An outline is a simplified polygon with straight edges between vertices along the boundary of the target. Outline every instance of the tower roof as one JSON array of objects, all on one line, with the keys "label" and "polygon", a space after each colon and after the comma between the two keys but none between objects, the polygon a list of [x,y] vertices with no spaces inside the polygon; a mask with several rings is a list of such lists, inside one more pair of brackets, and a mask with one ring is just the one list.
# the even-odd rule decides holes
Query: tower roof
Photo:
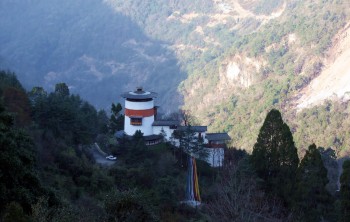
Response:
[{"label": "tower roof", "polygon": [[123,92],[125,93],[121,94],[122,97],[128,99],[151,99],[156,98],[158,94],[154,92],[145,91],[141,88],[143,87],[137,87],[135,91]]}]

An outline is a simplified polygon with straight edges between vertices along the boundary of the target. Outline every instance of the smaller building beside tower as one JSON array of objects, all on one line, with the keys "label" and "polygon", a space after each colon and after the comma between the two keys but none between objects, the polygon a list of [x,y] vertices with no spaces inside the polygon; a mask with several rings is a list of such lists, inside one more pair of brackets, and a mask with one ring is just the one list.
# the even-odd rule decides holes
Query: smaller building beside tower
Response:
[{"label": "smaller building beside tower", "polygon": [[207,162],[213,167],[218,167],[223,166],[224,157],[226,146],[226,142],[232,139],[230,137],[227,133],[207,133],[206,136],[206,148],[208,152],[208,154],[206,162]]}]

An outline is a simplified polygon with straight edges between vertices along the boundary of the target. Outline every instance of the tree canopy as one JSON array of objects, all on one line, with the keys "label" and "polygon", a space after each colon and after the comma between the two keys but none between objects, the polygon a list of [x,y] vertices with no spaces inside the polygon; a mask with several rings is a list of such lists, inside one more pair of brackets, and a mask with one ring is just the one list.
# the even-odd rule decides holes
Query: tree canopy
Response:
[{"label": "tree canopy", "polygon": [[301,213],[303,217],[306,221],[318,221],[323,220],[329,215],[332,210],[332,199],[326,188],[328,181],[327,174],[327,170],[324,166],[322,158],[320,153],[315,144],[309,146],[304,157],[301,162],[299,167],[297,171],[297,183],[294,202],[294,207],[297,213]]},{"label": "tree canopy", "polygon": [[6,205],[14,201],[20,204],[26,213],[31,211],[31,205],[36,202],[37,198],[45,194],[45,191],[42,186],[36,172],[35,167],[36,160],[34,155],[36,154],[33,140],[22,130],[15,128],[13,124],[14,120],[12,116],[7,113],[1,103],[0,105],[0,153],[1,151],[0,160],[0,210],[5,208]]},{"label": "tree canopy", "polygon": [[124,116],[125,115],[121,114],[122,108],[121,104],[119,102],[116,106],[113,102],[112,104],[111,111],[111,115],[109,123],[109,131],[110,129],[111,133],[115,133],[116,131],[123,130],[124,128]]},{"label": "tree canopy", "polygon": [[343,164],[343,172],[340,179],[341,186],[340,189],[340,198],[341,202],[340,213],[340,221],[344,222],[349,220],[350,216],[350,160],[346,160]]},{"label": "tree canopy", "polygon": [[283,120],[279,110],[272,109],[268,114],[261,128],[256,142],[254,146],[251,158],[252,165],[255,169],[257,174],[263,181],[263,187],[268,191],[276,194],[288,202],[290,201],[290,196],[293,190],[295,181],[296,171],[298,166],[299,160],[296,147],[295,147],[292,134],[287,124]]}]

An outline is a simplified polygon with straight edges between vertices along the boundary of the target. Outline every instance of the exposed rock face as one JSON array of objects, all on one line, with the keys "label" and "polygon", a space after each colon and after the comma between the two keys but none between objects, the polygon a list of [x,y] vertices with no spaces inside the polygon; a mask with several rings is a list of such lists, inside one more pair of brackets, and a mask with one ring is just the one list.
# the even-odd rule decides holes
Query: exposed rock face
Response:
[{"label": "exposed rock face", "polygon": [[335,98],[346,100],[350,99],[348,95],[350,91],[350,22],[341,30],[340,30],[333,40],[333,47],[331,47],[324,61],[325,67],[319,76],[318,76],[311,81],[309,85],[304,88],[300,93],[300,98],[297,103],[297,110],[320,104],[327,99],[331,99]]},{"label": "exposed rock face", "polygon": [[237,55],[233,58],[228,60],[227,64],[223,64],[223,66],[226,66],[225,75],[221,75],[221,80],[222,78],[225,82],[227,81],[230,85],[235,86],[247,88],[251,86],[254,82],[254,76],[258,76],[256,74],[260,72],[261,68],[265,65],[265,61],[259,60],[255,58],[251,58],[241,55]]}]

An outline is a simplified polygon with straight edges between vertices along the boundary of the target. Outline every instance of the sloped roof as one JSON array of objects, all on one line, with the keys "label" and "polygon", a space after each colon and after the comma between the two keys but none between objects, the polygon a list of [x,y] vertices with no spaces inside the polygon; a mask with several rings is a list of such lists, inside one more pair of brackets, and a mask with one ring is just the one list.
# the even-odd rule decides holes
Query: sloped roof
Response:
[{"label": "sloped roof", "polygon": [[[207,126],[190,126],[190,130],[194,132],[206,132],[207,130]],[[180,126],[179,125],[178,130],[183,131],[187,130],[189,126]]]},{"label": "sloped roof", "polygon": [[230,136],[226,133],[207,133],[206,136],[207,140],[212,141],[218,141],[231,140]]},{"label": "sloped roof", "polygon": [[163,137],[159,135],[153,135],[155,134],[146,136],[143,137],[145,141],[155,140],[160,139]]},{"label": "sloped roof", "polygon": [[154,121],[152,125],[153,126],[172,126],[176,125],[176,126],[180,125],[179,122],[180,121],[174,120],[156,120],[158,121]]}]

